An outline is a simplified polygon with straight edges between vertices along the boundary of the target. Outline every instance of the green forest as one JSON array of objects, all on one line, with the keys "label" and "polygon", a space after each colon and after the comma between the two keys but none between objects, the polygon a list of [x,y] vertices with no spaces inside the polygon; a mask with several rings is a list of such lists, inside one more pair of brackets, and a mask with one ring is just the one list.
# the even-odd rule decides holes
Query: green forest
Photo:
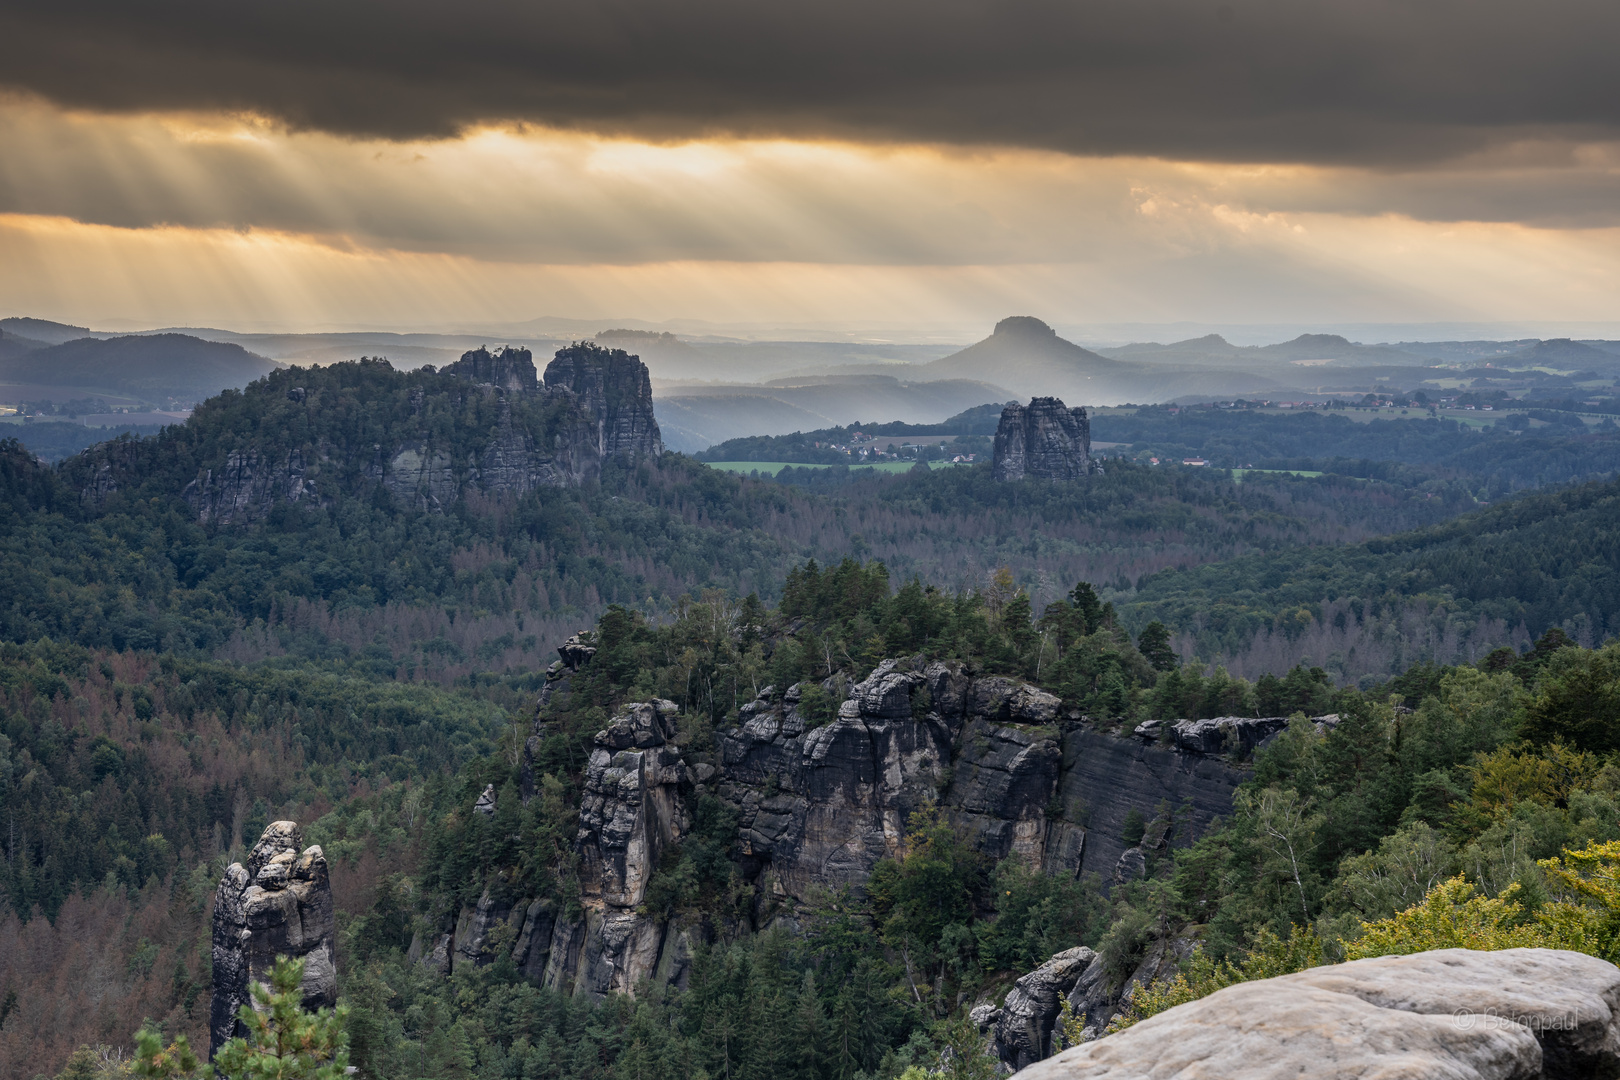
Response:
[{"label": "green forest", "polygon": [[[1181,981],[1146,994],[1121,1023],[1250,971],[1351,957],[1417,903],[1490,901],[1491,933],[1609,951],[1600,909],[1559,909],[1564,853],[1620,840],[1620,676],[1617,494],[1601,434],[1554,439],[1359,424],[1338,443],[1284,425],[1247,432],[1278,461],[1331,452],[1344,464],[1319,476],[1158,468],[1123,459],[1084,483],[996,483],[987,464],[806,487],[730,475],[683,455],[612,462],[580,486],[461,497],[433,509],[394,498],[375,476],[377,447],[413,440],[465,462],[509,424],[544,445],[569,421],[557,408],[477,394],[452,376],[371,361],[276,372],[151,438],[124,437],[52,466],[11,440],[0,449],[0,764],[0,894],[0,1072],[16,1076],[113,1075],[142,1023],[206,1044],[213,886],[271,820],[296,819],[331,860],[350,1060],[362,1077],[887,1079],[979,1065],[969,1011],[1059,950],[1085,943],[1119,979],[1173,946],[1191,951]],[[647,916],[702,928],[686,985],[596,1001],[535,987],[506,959],[441,976],[418,962],[422,940],[490,888],[577,906],[576,832],[593,737],[624,704],[661,697],[677,704],[681,753],[709,761],[763,686],[803,686],[800,711],[812,728],[833,722],[846,689],[895,656],[947,661],[1036,685],[1062,702],[1054,728],[1127,739],[1140,723],[1229,716],[1295,718],[1241,769],[1231,814],[1202,835],[1173,830],[1135,881],[1054,875],[986,857],[942,816],[920,811],[864,886],[820,896],[793,930],[756,925],[733,804],[691,784],[680,790],[690,829],[648,885]],[[307,499],[236,524],[200,520],[186,486],[247,445],[272,463],[325,448]],[[597,651],[563,696],[537,705],[559,643],[587,628]],[[1152,823],[1133,819],[1120,839],[1136,845]],[[493,786],[493,814],[471,808]]]}]

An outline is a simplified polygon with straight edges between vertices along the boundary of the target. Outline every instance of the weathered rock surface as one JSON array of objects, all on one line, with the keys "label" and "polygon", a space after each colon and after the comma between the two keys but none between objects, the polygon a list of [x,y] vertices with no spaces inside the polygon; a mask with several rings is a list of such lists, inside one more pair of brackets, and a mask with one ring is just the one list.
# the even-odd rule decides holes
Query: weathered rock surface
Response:
[{"label": "weathered rock surface", "polygon": [[1057,480],[1079,479],[1102,469],[1091,457],[1089,421],[1085,408],[1068,409],[1059,398],[1036,397],[1026,406],[1010,402],[1003,410],[993,446],[993,476],[999,481],[1015,481],[1027,476]]},{"label": "weathered rock surface", "polygon": [[603,459],[618,456],[657,456],[663,453],[661,434],[654,414],[649,371],[640,359],[621,350],[609,350],[588,342],[559,350],[543,373],[547,389],[565,389],[575,394],[586,414],[595,420],[598,452]]},{"label": "weathered rock surface", "polygon": [[473,477],[484,491],[522,494],[548,487],[575,486],[598,475],[602,456],[594,439],[591,419],[575,408],[560,418],[550,446],[538,442],[530,432],[514,424],[510,399],[500,403],[498,424],[479,461]]},{"label": "weathered rock surface", "polygon": [[440,513],[459,497],[460,489],[471,468],[457,469],[449,454],[420,443],[420,445],[400,447],[390,460],[381,480],[395,498],[418,509]]},{"label": "weathered rock surface", "polygon": [[[633,989],[639,979],[681,979],[692,931],[636,913],[660,854],[685,834],[684,805],[699,784],[736,809],[740,825],[734,854],[744,878],[757,887],[752,923],[793,922],[818,889],[862,888],[878,860],[899,854],[910,813],[934,806],[991,857],[1022,856],[1031,867],[1068,875],[1092,873],[1108,883],[1125,852],[1124,825],[1132,809],[1150,823],[1134,857],[1145,867],[1149,854],[1172,843],[1185,844],[1231,807],[1232,791],[1245,775],[1223,759],[1101,733],[1077,718],[1062,716],[1060,699],[1020,680],[979,674],[961,665],[893,657],[846,691],[834,717],[817,725],[802,713],[803,686],[766,687],[739,710],[738,727],[717,733],[717,755],[689,763],[674,744],[674,705],[657,701],[626,705],[597,736],[587,772],[577,842],[585,917],[572,921],[519,900],[509,918],[523,920],[513,961],[547,985],[586,995]],[[534,758],[545,735],[546,704],[591,660],[595,646],[582,636],[565,643],[547,677],[524,760],[524,798],[534,795]],[[490,961],[481,945],[457,945],[461,931],[445,925],[451,943],[429,952],[429,961],[446,967],[457,950]],[[1094,1011],[1110,1016],[1119,988],[1104,988]],[[457,925],[477,929],[476,912],[464,912]],[[1027,1055],[1043,1044],[1031,1037],[1024,1040]]]},{"label": "weathered rock surface", "polygon": [[[436,374],[464,380],[462,389],[426,370],[410,376],[410,420],[399,415],[377,442],[356,446],[322,440],[289,450],[267,451],[251,436],[207,463],[181,493],[202,521],[228,525],[264,520],[278,504],[323,505],[314,479],[325,472],[324,485],[352,475],[386,488],[401,504],[440,513],[469,491],[522,494],[546,488],[580,485],[597,476],[605,458],[662,454],[663,446],[653,410],[648,370],[636,356],[586,345],[560,350],[541,383],[527,348],[474,349]],[[81,501],[96,508],[122,488],[141,481],[140,453],[114,443],[88,457],[80,471]],[[481,395],[495,403],[495,424],[483,419],[471,452],[463,440],[453,454],[427,416],[432,395],[459,418],[467,401]],[[343,407],[330,393],[285,386],[277,395],[314,414]],[[387,369],[385,360],[364,362]]]},{"label": "weathered rock surface", "polygon": [[1096,955],[1090,948],[1078,947],[1057,954],[1039,968],[1019,979],[1009,993],[995,1020],[992,1052],[1016,1071],[1049,1056],[1052,1050],[1052,1034],[1061,1010],[1061,1003],[1096,960]]},{"label": "weathered rock surface", "polygon": [[210,1058],[228,1040],[241,1032],[237,1013],[242,1005],[252,1003],[250,984],[267,982],[278,954],[306,961],[302,986],[304,1007],[311,1009],[336,1005],[337,993],[333,948],[335,928],[333,901],[326,862],[320,846],[302,849],[302,836],[296,822],[280,821],[271,824],[249,854],[246,866],[234,862],[226,871],[217,889],[212,928],[213,989],[210,1016]]},{"label": "weathered rock surface", "polygon": [[1095,1077],[1218,1077],[1234,1080],[1308,1077],[1341,1080],[1365,1077],[1462,1080],[1553,1080],[1620,1077],[1620,968],[1580,953],[1535,949],[1477,952],[1453,949],[1358,961],[1230,987],[1137,1024],[1124,1032],[1066,1050],[1020,1074],[1030,1080],[1080,1080]]},{"label": "weathered rock surface", "polygon": [[493,386],[510,393],[531,393],[537,389],[538,379],[531,351],[525,348],[503,347],[492,353],[485,347],[465,352],[458,361],[444,367],[441,373],[469,380],[475,384]]},{"label": "weathered rock surface", "polygon": [[1186,843],[1231,807],[1232,793],[1243,774],[1222,760],[1102,734],[1085,723],[1059,717],[1059,699],[1017,679],[975,675],[959,665],[890,659],[852,687],[835,720],[811,729],[799,712],[800,690],[768,688],[740,711],[741,726],[718,735],[720,750],[716,791],[740,810],[743,871],[790,905],[807,897],[813,887],[862,886],[876,860],[896,853],[909,813],[934,804],[992,858],[1016,854],[1051,873],[1093,873],[1108,881],[1126,848],[1123,838],[1126,817],[1133,808],[1149,820],[1165,820],[1156,841]]},{"label": "weathered rock surface", "polygon": [[[693,951],[691,938],[683,929],[637,911],[645,899],[647,885],[665,850],[679,842],[688,828],[681,790],[692,778],[674,742],[676,705],[665,700],[626,704],[596,736],[587,767],[576,838],[583,918],[563,919],[550,899],[499,901],[488,889],[475,907],[465,907],[422,962],[444,972],[463,964],[489,964],[497,958],[488,945],[490,931],[503,922],[516,932],[510,958],[522,973],[546,986],[579,995],[633,994],[642,981],[683,984]],[[544,703],[595,650],[571,638],[573,669],[559,662],[548,676],[534,730],[525,749],[523,776],[525,797],[533,796],[533,758],[544,732]],[[496,798],[491,788],[480,797],[474,810],[493,814]]]},{"label": "weathered rock surface", "polygon": [[292,450],[279,460],[273,459],[255,449],[233,450],[220,468],[203,470],[182,492],[182,496],[195,510],[200,521],[225,524],[263,520],[277,502],[296,503],[314,495],[306,483],[309,471],[300,450]]}]

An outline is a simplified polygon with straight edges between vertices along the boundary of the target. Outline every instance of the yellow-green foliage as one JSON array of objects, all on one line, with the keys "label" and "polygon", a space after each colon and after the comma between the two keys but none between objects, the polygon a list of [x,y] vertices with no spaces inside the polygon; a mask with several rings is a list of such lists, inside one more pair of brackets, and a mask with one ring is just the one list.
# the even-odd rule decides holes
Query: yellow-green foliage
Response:
[{"label": "yellow-green foliage", "polygon": [[[1558,898],[1528,913],[1516,899],[1520,887],[1512,885],[1497,897],[1489,897],[1460,875],[1440,882],[1417,904],[1386,919],[1362,924],[1361,938],[1342,943],[1347,961],[1457,947],[1485,951],[1522,947],[1560,948],[1589,953],[1614,962],[1620,955],[1620,840],[1590,846],[1538,863]],[[1314,932],[1296,927],[1286,940],[1262,928],[1250,952],[1238,962],[1212,960],[1199,948],[1173,980],[1136,989],[1129,1007],[1116,1016],[1107,1031],[1113,1033],[1173,1007],[1199,999],[1227,986],[1302,970],[1323,964],[1323,942]],[[1083,1020],[1073,1017],[1066,1004],[1060,1022],[1066,1043],[1078,1043]],[[1516,766],[1507,755],[1493,755],[1482,768],[1502,778]],[[1543,780],[1558,783],[1552,772],[1536,769]],[[1564,755],[1556,752],[1538,760],[1556,762]],[[1585,755],[1569,754],[1578,769]]]},{"label": "yellow-green foliage", "polygon": [[1130,1005],[1114,1017],[1106,1031],[1113,1033],[1173,1007],[1196,1000],[1234,984],[1288,974],[1321,965],[1324,961],[1322,941],[1314,931],[1293,926],[1289,937],[1283,938],[1264,927],[1257,931],[1252,949],[1235,964],[1229,960],[1214,961],[1199,947],[1173,980],[1136,988],[1132,996]]},{"label": "yellow-green foliage", "polygon": [[1483,895],[1460,875],[1433,888],[1422,903],[1387,919],[1363,924],[1363,937],[1346,945],[1347,959],[1404,954],[1444,948],[1487,950],[1521,947],[1567,948],[1613,961],[1620,955],[1620,840],[1587,846],[1538,863],[1552,889],[1560,898],[1544,903],[1528,915],[1514,899],[1519,887],[1511,886],[1495,899]]},{"label": "yellow-green foliage", "polygon": [[1572,792],[1593,788],[1603,765],[1595,755],[1570,749],[1556,742],[1542,750],[1505,747],[1481,757],[1470,771],[1473,781],[1471,796],[1473,809],[1489,817],[1497,817],[1510,811],[1518,803],[1528,801],[1554,806],[1566,805]]},{"label": "yellow-green foliage", "polygon": [[1551,887],[1561,898],[1543,905],[1536,915],[1548,946],[1586,952],[1613,962],[1620,953],[1620,841],[1611,841],[1565,852],[1563,857],[1544,860],[1539,863]]},{"label": "yellow-green foliage", "polygon": [[[1454,948],[1489,950],[1542,945],[1541,928],[1523,923],[1523,907],[1509,899],[1481,896],[1475,886],[1459,875],[1442,882],[1429,892],[1422,902],[1387,919],[1362,924],[1363,934],[1359,940],[1345,943],[1346,957],[1351,960],[1388,955],[1402,955],[1435,949]],[[1503,895],[1510,898],[1517,888],[1510,887]]]}]

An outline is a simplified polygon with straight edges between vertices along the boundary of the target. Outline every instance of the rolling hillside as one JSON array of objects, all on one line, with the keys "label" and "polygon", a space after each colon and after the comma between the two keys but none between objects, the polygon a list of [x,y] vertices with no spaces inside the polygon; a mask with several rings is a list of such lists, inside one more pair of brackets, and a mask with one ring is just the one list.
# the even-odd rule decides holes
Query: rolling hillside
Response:
[{"label": "rolling hillside", "polygon": [[275,369],[279,365],[233,344],[209,342],[177,333],[100,339],[86,337],[0,359],[0,382],[57,390],[67,396],[84,396],[102,392],[125,395],[160,404],[170,401],[188,403],[200,401],[229,388],[239,388]]}]

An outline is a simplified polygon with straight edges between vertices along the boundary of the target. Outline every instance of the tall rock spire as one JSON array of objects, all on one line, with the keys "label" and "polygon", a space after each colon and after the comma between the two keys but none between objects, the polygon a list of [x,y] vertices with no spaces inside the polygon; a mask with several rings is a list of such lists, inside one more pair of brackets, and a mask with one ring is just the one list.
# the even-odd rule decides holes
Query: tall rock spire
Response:
[{"label": "tall rock spire", "polygon": [[657,456],[663,452],[660,430],[654,413],[649,370],[640,359],[621,350],[609,350],[587,342],[559,350],[544,372],[544,382],[548,389],[565,389],[577,396],[584,411],[596,418],[599,452],[604,459],[616,456]]},{"label": "tall rock spire", "polygon": [[302,834],[296,822],[280,821],[270,824],[247,857],[247,866],[235,862],[227,869],[217,889],[212,931],[213,989],[210,1016],[210,1060],[225,1042],[239,1034],[238,1009],[252,1003],[251,984],[268,982],[277,956],[304,960],[303,1003],[306,1010],[336,1005],[337,993],[333,948],[335,931],[333,900],[326,861],[319,845],[302,848]]}]

